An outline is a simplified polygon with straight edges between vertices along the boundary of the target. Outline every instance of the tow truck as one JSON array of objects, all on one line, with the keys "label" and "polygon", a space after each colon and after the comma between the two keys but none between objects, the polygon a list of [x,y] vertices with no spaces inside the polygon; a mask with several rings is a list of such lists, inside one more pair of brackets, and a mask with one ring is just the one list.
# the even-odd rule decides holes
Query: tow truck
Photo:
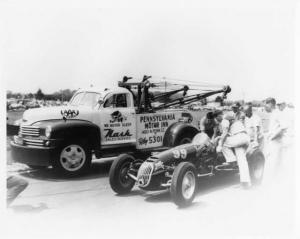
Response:
[{"label": "tow truck", "polygon": [[202,111],[191,111],[183,107],[191,103],[199,101],[220,93],[224,99],[231,90],[229,86],[222,86],[217,89],[201,91],[191,94],[190,91],[195,92],[187,84],[174,84],[170,91],[170,84],[165,80],[155,81],[149,76],[145,76],[140,80],[135,80],[125,75],[116,88],[109,89],[105,88],[97,89],[93,87],[85,89],[79,89],[73,96],[67,106],[31,109],[25,111],[21,120],[19,131],[11,143],[12,149],[12,156],[15,161],[26,164],[32,168],[41,168],[52,166],[55,171],[72,176],[81,174],[89,169],[93,157],[98,158],[117,156],[124,153],[137,157],[147,158],[154,151],[159,152],[181,144],[189,143],[198,132],[198,123],[203,115]]}]

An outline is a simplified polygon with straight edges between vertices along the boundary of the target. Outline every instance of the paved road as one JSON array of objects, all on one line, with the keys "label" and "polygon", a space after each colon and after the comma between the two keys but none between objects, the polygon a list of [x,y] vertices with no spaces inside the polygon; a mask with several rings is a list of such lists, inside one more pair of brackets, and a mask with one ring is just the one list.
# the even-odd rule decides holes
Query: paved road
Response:
[{"label": "paved road", "polygon": [[[52,237],[75,238],[71,235],[97,235],[122,235],[127,238],[137,237],[152,238],[158,234],[165,237],[175,235],[207,235],[203,238],[213,235],[245,235],[258,236],[258,238],[272,238],[276,236],[286,239],[293,229],[294,197],[291,184],[287,185],[276,186],[275,190],[259,188],[245,191],[238,186],[238,175],[226,176],[217,178],[201,179],[200,184],[200,189],[193,204],[189,207],[184,209],[178,209],[172,201],[168,192],[156,192],[148,193],[135,188],[129,196],[117,196],[109,187],[108,176],[111,160],[97,160],[93,164],[89,174],[79,178],[60,178],[53,174],[51,170],[29,171],[25,167],[17,174],[29,181],[29,186],[13,203],[7,211],[9,215],[5,229],[8,238],[13,235],[25,234],[30,238]],[[23,165],[12,165],[17,168]],[[18,230],[14,230],[18,224]]]}]

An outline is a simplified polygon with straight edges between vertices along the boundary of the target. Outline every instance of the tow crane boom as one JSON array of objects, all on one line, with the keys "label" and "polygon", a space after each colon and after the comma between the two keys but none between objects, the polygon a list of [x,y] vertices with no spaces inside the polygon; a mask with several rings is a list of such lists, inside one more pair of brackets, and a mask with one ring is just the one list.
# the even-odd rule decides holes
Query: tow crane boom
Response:
[{"label": "tow crane boom", "polygon": [[[172,90],[167,92],[163,92],[156,95],[154,95],[148,90],[151,88],[160,87],[160,84],[150,82],[149,79],[152,77],[144,75],[144,76],[141,82],[128,82],[132,77],[123,76],[123,81],[118,82],[119,87],[123,87],[129,90],[133,95],[135,102],[135,106],[137,106],[137,113],[151,112],[172,106],[189,104],[203,99],[216,94],[223,93],[222,97],[224,100],[227,96],[227,94],[231,92],[230,86],[223,86],[223,88],[218,90],[211,90],[207,92],[187,96],[187,93],[190,89],[188,85],[183,85],[180,89]],[[171,100],[167,103],[165,103],[153,108],[151,103],[160,99],[169,99],[169,97],[176,94],[182,92],[183,92],[182,96],[178,98]],[[137,88],[137,95],[132,91]]]}]

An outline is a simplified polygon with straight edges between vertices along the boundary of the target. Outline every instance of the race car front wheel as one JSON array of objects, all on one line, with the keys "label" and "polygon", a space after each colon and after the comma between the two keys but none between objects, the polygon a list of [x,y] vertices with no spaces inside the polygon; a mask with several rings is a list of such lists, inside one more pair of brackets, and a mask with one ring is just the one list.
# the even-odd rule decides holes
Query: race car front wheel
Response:
[{"label": "race car front wheel", "polygon": [[192,202],[195,196],[197,188],[197,178],[196,169],[194,165],[190,163],[186,162],[182,162],[175,168],[174,173],[172,179],[170,191],[172,200],[174,201],[174,203],[180,207],[184,207],[190,205]]},{"label": "race car front wheel", "polygon": [[135,159],[133,156],[126,154],[122,154],[114,160],[110,169],[109,176],[109,180],[111,188],[118,194],[125,194],[130,192],[133,187],[135,183],[135,182],[132,178],[128,176],[128,172],[131,164]]}]

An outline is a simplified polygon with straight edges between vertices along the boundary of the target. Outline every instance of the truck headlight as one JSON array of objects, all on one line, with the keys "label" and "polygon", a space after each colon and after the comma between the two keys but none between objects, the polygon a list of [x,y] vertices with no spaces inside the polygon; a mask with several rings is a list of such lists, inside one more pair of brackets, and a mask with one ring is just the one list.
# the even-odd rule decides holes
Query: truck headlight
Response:
[{"label": "truck headlight", "polygon": [[14,121],[13,125],[18,126],[20,126],[22,122],[22,119],[20,119],[15,121]]},{"label": "truck headlight", "polygon": [[45,136],[48,138],[50,138],[52,130],[52,127],[51,126],[47,126],[45,132]]}]

